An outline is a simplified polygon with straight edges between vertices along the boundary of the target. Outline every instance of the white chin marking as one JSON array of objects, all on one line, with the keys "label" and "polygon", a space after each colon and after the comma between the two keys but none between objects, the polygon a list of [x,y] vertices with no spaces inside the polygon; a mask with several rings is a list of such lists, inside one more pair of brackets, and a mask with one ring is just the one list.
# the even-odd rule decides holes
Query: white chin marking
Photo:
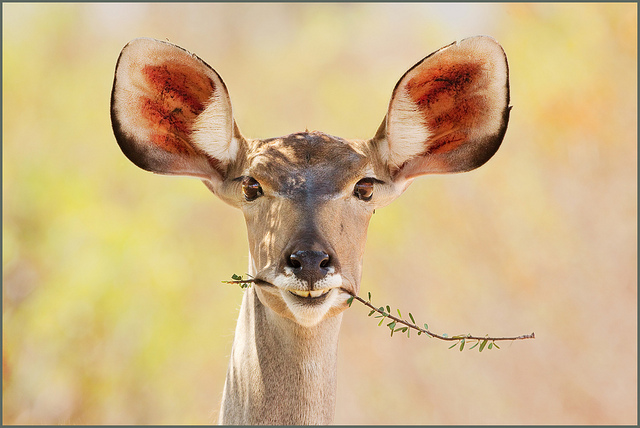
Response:
[{"label": "white chin marking", "polygon": [[296,297],[292,296],[287,290],[285,293],[284,299],[295,318],[297,323],[304,327],[313,327],[323,320],[325,315],[334,304],[339,293],[339,290],[333,289],[328,292],[325,301],[320,304],[314,305],[305,305],[295,301]]},{"label": "white chin marking", "polygon": [[[330,273],[321,280],[314,284],[314,290],[309,290],[307,281],[301,280],[293,275],[282,274],[277,276],[273,282],[274,285],[280,289],[283,299],[294,316],[297,323],[305,327],[313,327],[323,320],[327,312],[335,305],[339,295],[341,294],[339,288],[342,284],[342,275]],[[313,304],[301,302],[299,298],[317,298],[324,297],[324,301]]]}]

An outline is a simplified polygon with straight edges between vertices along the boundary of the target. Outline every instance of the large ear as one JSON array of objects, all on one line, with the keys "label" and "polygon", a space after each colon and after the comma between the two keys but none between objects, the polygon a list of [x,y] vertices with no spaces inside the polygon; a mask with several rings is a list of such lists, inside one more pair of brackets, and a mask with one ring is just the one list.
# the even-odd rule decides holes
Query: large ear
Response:
[{"label": "large ear", "polygon": [[388,112],[384,121],[373,140],[396,180],[406,180],[422,174],[462,172],[474,169],[485,163],[498,149],[506,131],[510,108],[509,98],[508,66],[504,51],[496,41],[489,37],[480,36],[462,40],[447,46],[429,55],[406,72],[394,89]]},{"label": "large ear", "polygon": [[124,47],[117,62],[111,98],[111,116],[113,129],[118,143],[126,156],[139,167],[156,173],[194,176],[213,182],[224,178],[229,163],[235,159],[241,139],[234,122],[228,92],[220,76],[208,65],[196,56],[179,47],[169,43],[152,39],[140,38],[132,41]]}]

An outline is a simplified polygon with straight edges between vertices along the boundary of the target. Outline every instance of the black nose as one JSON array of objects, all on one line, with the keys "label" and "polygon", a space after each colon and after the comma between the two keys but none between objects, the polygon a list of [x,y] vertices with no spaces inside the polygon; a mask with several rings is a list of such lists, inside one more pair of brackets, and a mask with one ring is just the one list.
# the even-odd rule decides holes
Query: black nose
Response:
[{"label": "black nose", "polygon": [[290,254],[287,259],[287,266],[292,269],[294,274],[300,279],[308,281],[311,287],[313,288],[313,284],[324,277],[329,271],[329,269],[332,265],[332,261],[330,255],[323,251],[299,250]]}]

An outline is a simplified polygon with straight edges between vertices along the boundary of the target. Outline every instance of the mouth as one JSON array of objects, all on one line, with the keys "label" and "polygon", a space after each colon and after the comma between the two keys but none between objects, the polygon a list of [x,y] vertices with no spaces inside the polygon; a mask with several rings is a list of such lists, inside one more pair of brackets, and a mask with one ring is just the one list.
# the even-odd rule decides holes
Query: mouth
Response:
[{"label": "mouth", "polygon": [[[315,290],[302,290],[287,288],[282,291],[287,291],[290,295],[308,302],[314,301],[318,301],[327,296],[335,287],[331,287]],[[255,278],[254,283],[258,286],[273,290],[278,289],[278,287],[269,282]]]},{"label": "mouth", "polygon": [[288,278],[280,278],[276,277],[274,281],[269,282],[262,279],[255,278],[254,284],[262,303],[269,307],[280,315],[289,319],[304,327],[310,327],[314,326],[327,317],[333,316],[343,311],[347,307],[346,302],[351,293],[347,292],[340,274],[330,278],[323,284],[314,284],[317,288],[313,290],[304,289],[309,284],[302,284],[298,281],[292,281]]},{"label": "mouth", "polygon": [[287,291],[293,295],[301,298],[308,299],[315,299],[320,298],[327,295],[333,288],[324,288],[326,289],[314,290],[300,290],[288,289]]}]

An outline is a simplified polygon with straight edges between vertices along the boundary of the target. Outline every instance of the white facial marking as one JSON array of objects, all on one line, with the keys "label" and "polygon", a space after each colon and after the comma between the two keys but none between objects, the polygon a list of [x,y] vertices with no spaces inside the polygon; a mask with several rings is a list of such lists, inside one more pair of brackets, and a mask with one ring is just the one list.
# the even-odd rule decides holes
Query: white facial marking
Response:
[{"label": "white facial marking", "polygon": [[[335,269],[330,267],[329,272],[322,280],[315,282],[313,290],[309,290],[307,281],[301,280],[294,275],[291,268],[286,267],[285,274],[279,274],[272,283],[280,290],[283,299],[299,324],[305,327],[310,327],[314,326],[320,322],[331,308],[336,305],[338,298],[342,294],[339,289],[343,282],[342,275],[334,273]],[[298,298],[316,298],[325,296],[325,300],[321,303],[313,304],[303,302]]]},{"label": "white facial marking", "polygon": [[285,274],[279,274],[272,282],[276,287],[280,289],[284,289],[305,290],[309,288],[307,282],[307,281],[299,279],[293,272],[291,267],[284,267]]},{"label": "white facial marking", "polygon": [[312,327],[318,324],[323,319],[325,315],[334,304],[339,294],[341,294],[338,289],[329,289],[326,293],[325,301],[321,304],[315,305],[310,305],[298,302],[297,297],[293,296],[289,291],[282,291],[284,300],[299,324],[305,327]]}]

